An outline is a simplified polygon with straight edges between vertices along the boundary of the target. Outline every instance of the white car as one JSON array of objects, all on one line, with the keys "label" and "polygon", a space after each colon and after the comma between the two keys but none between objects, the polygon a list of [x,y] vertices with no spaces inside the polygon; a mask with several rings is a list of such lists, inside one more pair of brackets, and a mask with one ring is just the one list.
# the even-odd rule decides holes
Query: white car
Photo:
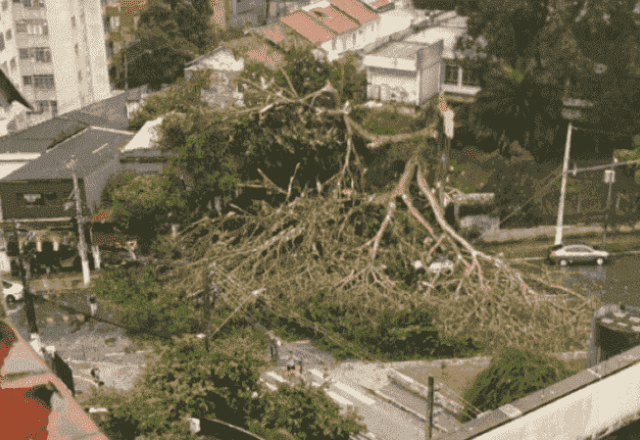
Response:
[{"label": "white car", "polygon": [[23,286],[21,283],[6,281],[2,281],[2,293],[7,303],[8,304],[12,304],[19,300],[23,298]]},{"label": "white car", "polygon": [[429,266],[429,272],[434,273],[443,272],[441,273],[449,274],[453,272],[454,268],[454,263],[450,260],[445,258],[441,258],[434,262]]}]

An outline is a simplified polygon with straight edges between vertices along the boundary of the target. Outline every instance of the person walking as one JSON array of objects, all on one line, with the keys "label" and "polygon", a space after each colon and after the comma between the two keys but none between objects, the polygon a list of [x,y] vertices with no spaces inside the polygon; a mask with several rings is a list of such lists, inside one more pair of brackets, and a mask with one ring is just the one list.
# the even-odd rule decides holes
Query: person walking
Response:
[{"label": "person walking", "polygon": [[96,316],[98,307],[96,295],[90,295],[88,299],[88,301],[90,309],[91,317],[93,318]]}]

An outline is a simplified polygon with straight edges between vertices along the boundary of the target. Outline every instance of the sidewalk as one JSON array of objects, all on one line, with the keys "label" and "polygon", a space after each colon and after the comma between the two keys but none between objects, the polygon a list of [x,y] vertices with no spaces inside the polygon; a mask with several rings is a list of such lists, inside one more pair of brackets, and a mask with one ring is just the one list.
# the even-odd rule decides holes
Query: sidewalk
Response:
[{"label": "sidewalk", "polygon": [[[540,226],[535,228],[507,229],[497,231],[485,234],[480,241],[487,243],[499,243],[529,239],[546,237],[551,238],[555,237],[556,226]],[[601,233],[603,229],[602,225],[594,226],[587,226],[567,225],[563,227],[563,235],[568,236]],[[640,221],[632,228],[628,226],[620,226],[616,232],[620,232],[624,233],[634,231],[640,231]]]}]

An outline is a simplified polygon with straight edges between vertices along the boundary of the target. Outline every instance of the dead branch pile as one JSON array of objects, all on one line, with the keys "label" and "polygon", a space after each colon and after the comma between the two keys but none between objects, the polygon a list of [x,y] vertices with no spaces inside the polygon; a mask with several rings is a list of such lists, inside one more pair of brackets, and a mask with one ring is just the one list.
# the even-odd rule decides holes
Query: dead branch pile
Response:
[{"label": "dead branch pile", "polygon": [[[210,262],[217,262],[215,281],[232,304],[239,304],[253,289],[266,288],[265,295],[290,308],[306,303],[320,290],[328,297],[345,305],[357,319],[373,320],[384,310],[412,309],[427,306],[436,308],[438,323],[447,336],[470,337],[483,342],[490,349],[508,346],[557,352],[585,349],[593,311],[599,306],[596,296],[588,297],[553,284],[548,276],[537,277],[513,270],[503,258],[478,251],[446,222],[435,194],[426,177],[435,165],[415,153],[407,162],[400,181],[392,192],[385,194],[364,194],[354,187],[355,173],[361,172],[358,155],[352,147],[354,134],[366,138],[372,150],[399,137],[372,135],[350,119],[345,109],[344,116],[349,135],[342,170],[328,181],[306,190],[296,200],[290,201],[292,177],[288,189],[278,189],[288,197],[285,203],[275,208],[264,203],[262,215],[250,214],[238,208],[217,219],[204,218],[183,232],[174,244],[184,257],[196,263],[172,271],[172,286],[191,293],[200,290]],[[451,271],[425,270],[441,255],[454,263]],[[420,135],[433,132],[436,124],[423,130]],[[374,231],[367,234],[367,226],[375,225]],[[265,186],[274,184],[264,175]]]}]

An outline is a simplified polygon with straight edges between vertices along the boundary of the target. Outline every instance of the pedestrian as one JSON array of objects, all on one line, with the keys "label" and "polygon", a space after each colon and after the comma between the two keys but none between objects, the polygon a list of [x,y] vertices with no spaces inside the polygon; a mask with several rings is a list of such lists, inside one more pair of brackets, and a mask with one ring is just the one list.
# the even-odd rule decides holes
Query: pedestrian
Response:
[{"label": "pedestrian", "polygon": [[103,386],[104,384],[105,383],[101,381],[99,368],[95,367],[91,369],[91,375],[94,379],[98,386]]},{"label": "pedestrian", "polygon": [[287,376],[290,376],[293,372],[296,366],[296,357],[294,356],[292,351],[290,349],[289,353],[290,355],[287,361]]},{"label": "pedestrian", "polygon": [[97,299],[95,295],[90,295],[88,299],[88,301],[90,309],[91,317],[93,318],[96,316],[97,312],[98,305],[97,303]]}]

